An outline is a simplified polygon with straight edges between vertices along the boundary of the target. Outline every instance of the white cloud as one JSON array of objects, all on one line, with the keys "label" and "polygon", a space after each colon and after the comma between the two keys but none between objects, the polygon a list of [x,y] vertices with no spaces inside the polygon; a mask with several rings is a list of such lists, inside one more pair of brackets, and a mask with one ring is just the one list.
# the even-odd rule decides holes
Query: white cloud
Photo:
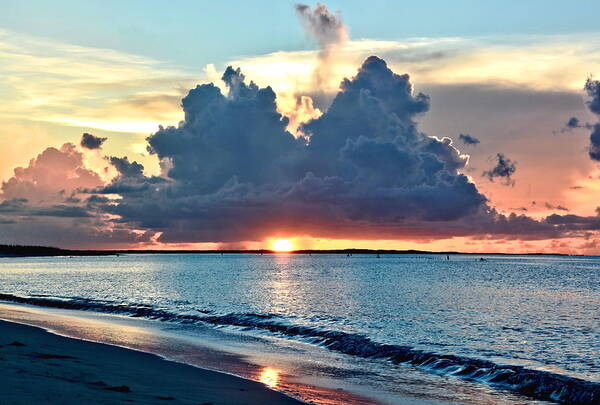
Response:
[{"label": "white cloud", "polygon": [[142,100],[148,96],[153,103],[152,94],[146,95],[149,89],[166,96],[171,95],[176,101],[184,88],[193,82],[193,75],[169,64],[142,56],[127,54],[109,49],[92,48],[54,42],[5,31],[0,31],[0,87],[4,93],[2,116],[72,125],[76,125],[122,132],[145,132],[161,121],[177,122],[180,118],[177,114],[177,103],[173,104],[172,111],[157,111],[147,102],[145,108],[123,105],[120,101],[132,99]]}]

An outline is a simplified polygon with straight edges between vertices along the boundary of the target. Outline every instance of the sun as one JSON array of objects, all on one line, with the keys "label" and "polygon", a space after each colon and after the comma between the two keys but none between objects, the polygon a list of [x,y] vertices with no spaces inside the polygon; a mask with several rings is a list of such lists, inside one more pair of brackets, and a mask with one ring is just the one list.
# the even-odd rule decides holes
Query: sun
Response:
[{"label": "sun", "polygon": [[277,239],[273,241],[272,245],[272,249],[273,251],[282,252],[288,252],[292,250],[293,248],[291,241],[286,239]]}]

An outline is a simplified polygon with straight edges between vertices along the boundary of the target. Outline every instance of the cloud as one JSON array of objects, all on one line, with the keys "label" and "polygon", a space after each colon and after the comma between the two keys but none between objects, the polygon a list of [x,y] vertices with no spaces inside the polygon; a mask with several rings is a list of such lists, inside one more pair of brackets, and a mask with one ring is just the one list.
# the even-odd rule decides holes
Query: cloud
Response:
[{"label": "cloud", "polygon": [[79,218],[90,217],[92,216],[85,208],[81,206],[62,204],[36,206],[28,204],[28,200],[21,198],[14,198],[16,199],[5,200],[0,203],[0,214],[16,217],[26,217],[30,219],[34,217],[46,217],[69,218]]},{"label": "cloud", "polygon": [[321,49],[326,50],[329,46],[339,44],[348,39],[347,27],[343,23],[342,19],[339,13],[335,15],[329,11],[325,5],[317,3],[316,7],[312,10],[309,5],[301,4],[296,4],[295,8],[305,30],[312,38],[316,40]]},{"label": "cloud", "polygon": [[116,169],[121,177],[143,177],[144,166],[136,162],[129,162],[129,158],[125,157],[120,158],[116,157],[107,158],[110,162]]},{"label": "cloud", "polygon": [[298,129],[301,125],[314,119],[319,118],[322,114],[321,110],[315,107],[312,98],[307,96],[301,96],[284,99],[277,98],[277,111],[289,119],[289,123],[285,129],[296,136],[301,136],[305,135]]},{"label": "cloud", "polygon": [[[400,41],[389,41],[370,39],[349,39],[335,48],[335,57],[329,67],[331,74],[326,82],[322,84],[326,92],[335,92],[340,79],[352,75],[357,65],[369,55],[375,54],[386,60],[391,67],[409,71],[421,86],[454,86],[465,85],[489,87],[492,82],[496,88],[508,87],[540,91],[567,92],[574,93],[581,89],[582,81],[590,71],[600,70],[599,50],[592,44],[598,41],[600,34],[548,36],[514,35],[507,37],[488,37],[472,38],[454,37],[404,38]],[[319,64],[319,50],[314,51],[300,50],[296,51],[281,51],[227,61],[230,65],[238,66],[260,85],[270,85],[278,92],[295,92],[309,95],[315,84],[314,80],[310,80],[312,74]],[[567,54],[572,62],[572,69],[564,70],[564,58]]]},{"label": "cloud", "polygon": [[514,181],[512,177],[517,170],[516,163],[512,161],[503,154],[499,152],[496,156],[497,162],[495,166],[491,169],[483,172],[482,176],[486,177],[493,182],[495,178],[499,178],[504,180],[504,184],[509,185],[514,185]]},{"label": "cloud", "polygon": [[[589,123],[583,123],[576,117],[572,117],[567,120],[567,121],[564,126],[560,131],[560,133],[571,132],[576,129],[593,129],[593,125]],[[558,131],[552,131],[555,135]]]},{"label": "cloud", "polygon": [[[138,55],[125,53],[109,49],[78,46],[5,30],[0,30],[0,76],[10,78],[0,83],[0,92],[3,96],[3,107],[0,116],[13,120],[24,119],[73,126],[88,127],[120,132],[147,133],[155,131],[159,121],[178,122],[177,103],[168,104],[170,100],[181,98],[177,87],[188,86],[192,77],[190,73],[158,60]],[[159,112],[156,107],[157,103],[161,108]]]},{"label": "cloud", "polygon": [[[118,192],[122,198],[97,206],[106,213],[119,218],[118,223],[160,234],[159,242],[174,243],[261,241],[276,235],[355,239],[396,239],[427,240],[457,237],[498,238],[539,240],[570,236],[574,233],[597,229],[595,221],[587,222],[587,217],[569,218],[558,215],[539,220],[523,215],[504,215],[489,206],[488,200],[462,172],[469,159],[457,150],[451,139],[431,137],[419,131],[415,119],[429,110],[429,96],[414,93],[408,75],[394,74],[381,58],[368,57],[353,78],[343,80],[330,108],[320,116],[300,126],[303,136],[295,139],[287,130],[288,119],[277,112],[275,94],[271,88],[248,83],[239,69],[227,68],[222,78],[228,89],[225,94],[213,84],[198,85],[182,101],[185,118],[177,127],[164,127],[148,138],[149,148],[168,168],[164,178],[142,176],[139,168],[132,177],[123,176],[130,170],[119,170],[121,176],[99,191],[105,193]],[[498,164],[488,174],[492,180],[499,177],[511,182],[515,164],[499,153]]]},{"label": "cloud", "polygon": [[134,232],[129,227],[111,223],[107,227],[108,219],[104,218],[72,218],[52,216],[27,216],[14,219],[0,220],[0,243],[7,244],[13,244],[53,246],[72,248],[105,249],[136,247],[152,242],[153,232]]},{"label": "cloud", "polygon": [[[539,221],[524,215],[503,215],[490,206],[487,198],[463,172],[467,169],[468,157],[461,154],[450,138],[429,136],[418,129],[416,120],[429,111],[431,100],[426,94],[414,92],[409,76],[395,74],[380,57],[368,57],[354,76],[343,80],[329,108],[321,115],[299,125],[299,138],[287,131],[290,121],[278,111],[276,92],[248,81],[239,69],[227,68],[222,77],[226,92],[212,84],[197,85],[182,99],[183,119],[178,126],[161,127],[147,139],[149,152],[160,159],[163,169],[162,176],[147,176],[141,164],[123,156],[107,158],[118,174],[107,185],[100,179],[81,186],[77,177],[94,179],[95,173],[84,166],[81,153],[70,143],[59,149],[49,148],[9,180],[10,186],[3,187],[1,216],[4,222],[27,217],[31,224],[18,229],[1,227],[0,241],[14,236],[23,244],[49,236],[52,228],[62,234],[58,242],[66,245],[95,243],[105,246],[113,244],[181,243],[259,241],[278,235],[354,239],[390,239],[430,240],[456,237],[526,239],[558,238],[599,229],[598,221],[585,217],[555,215]],[[55,156],[48,167],[62,179],[45,185],[42,163],[49,159],[45,156]],[[514,169],[507,174],[497,167],[490,171],[492,179],[499,177],[511,179]],[[500,154],[497,161],[510,168],[513,163]],[[64,185],[64,179],[75,182]],[[29,183],[34,186],[17,187]]]},{"label": "cloud", "polygon": [[554,210],[565,211],[569,211],[569,209],[561,205],[557,205],[547,202],[545,202],[544,205],[547,209]]},{"label": "cloud", "polygon": [[[161,160],[170,162],[166,183],[154,182],[152,187],[141,187],[152,179],[141,175],[137,169],[138,188],[131,192],[123,192],[121,199],[106,207],[108,212],[142,228],[161,232],[160,240],[166,242],[191,242],[260,240],[279,232],[293,232],[310,235],[329,233],[359,235],[372,238],[384,227],[388,233],[402,233],[400,224],[457,220],[485,209],[486,199],[460,170],[464,169],[468,159],[459,153],[449,138],[429,137],[417,130],[414,119],[429,109],[429,98],[422,93],[414,94],[408,75],[395,75],[380,58],[370,57],[363,63],[355,77],[342,81],[341,89],[327,112],[300,127],[305,137],[295,139],[286,129],[289,119],[276,112],[276,94],[269,87],[261,88],[247,80],[239,70],[227,68],[222,78],[227,87],[226,95],[212,84],[196,86],[182,101],[185,119],[178,127],[164,127],[148,138],[149,150]],[[127,171],[117,166],[122,162],[111,159],[121,174]]]},{"label": "cloud", "polygon": [[84,148],[92,150],[97,149],[101,149],[102,145],[107,139],[107,138],[98,137],[93,135],[89,133],[83,133],[81,138],[80,145]]},{"label": "cloud", "polygon": [[28,166],[16,168],[12,177],[0,186],[0,243],[12,243],[76,247],[105,248],[131,246],[150,242],[155,232],[139,231],[115,222],[97,208],[108,206],[111,200],[94,196],[83,198],[86,189],[97,189],[105,184],[99,175],[85,166],[83,155],[74,144],[67,143],[59,148],[49,147],[30,161]]},{"label": "cloud", "polygon": [[[600,117],[600,81],[595,81],[589,78],[585,85],[585,89],[590,99],[586,104],[591,112],[599,117]],[[590,139],[589,155],[592,160],[600,161],[600,121],[592,126],[592,132]]]},{"label": "cloud", "polygon": [[319,47],[318,57],[319,61],[315,71],[316,85],[320,88],[327,80],[331,73],[331,64],[336,56],[335,53],[343,43],[348,40],[348,30],[342,20],[340,13],[334,14],[329,11],[325,5],[317,3],[314,9],[304,4],[295,4],[296,12],[307,35],[315,41]]},{"label": "cloud", "polygon": [[18,167],[14,169],[14,175],[0,186],[0,198],[6,200],[17,198],[23,198],[34,204],[45,203],[62,202],[65,198],[81,188],[94,188],[104,184],[98,174],[86,168],[83,162],[83,154],[77,150],[74,144],[66,143],[58,149],[53,147],[47,148],[35,158],[31,159],[27,167]]},{"label": "cloud", "polygon": [[468,134],[461,134],[463,133],[459,134],[459,139],[466,145],[476,145],[480,143],[480,140],[477,138]]},{"label": "cloud", "polygon": [[578,118],[574,117],[572,117],[567,121],[566,126],[568,128],[578,128],[580,127],[580,123]]}]

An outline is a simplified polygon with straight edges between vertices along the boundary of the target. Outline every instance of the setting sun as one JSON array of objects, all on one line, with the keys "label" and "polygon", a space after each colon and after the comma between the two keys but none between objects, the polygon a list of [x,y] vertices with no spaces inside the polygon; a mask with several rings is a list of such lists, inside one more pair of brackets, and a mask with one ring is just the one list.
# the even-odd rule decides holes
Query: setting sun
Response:
[{"label": "setting sun", "polygon": [[284,252],[288,252],[292,250],[293,248],[291,241],[286,239],[276,239],[272,244],[272,249],[273,251]]}]

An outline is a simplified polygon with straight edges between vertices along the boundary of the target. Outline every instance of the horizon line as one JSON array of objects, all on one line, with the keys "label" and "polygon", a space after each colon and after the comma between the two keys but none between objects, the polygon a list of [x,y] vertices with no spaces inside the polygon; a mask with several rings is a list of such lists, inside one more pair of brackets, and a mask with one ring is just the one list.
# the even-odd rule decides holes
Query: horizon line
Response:
[{"label": "horizon line", "polygon": [[378,249],[356,248],[332,249],[298,249],[287,251],[279,251],[271,249],[69,249],[47,246],[13,245],[1,244],[0,249],[0,257],[21,256],[102,256],[126,254],[240,254],[364,254],[411,254],[434,255],[453,255],[488,256],[492,255],[513,256],[555,256],[578,257],[586,257],[594,255],[538,252],[526,253],[479,252],[445,251],[435,251],[412,249]]}]

